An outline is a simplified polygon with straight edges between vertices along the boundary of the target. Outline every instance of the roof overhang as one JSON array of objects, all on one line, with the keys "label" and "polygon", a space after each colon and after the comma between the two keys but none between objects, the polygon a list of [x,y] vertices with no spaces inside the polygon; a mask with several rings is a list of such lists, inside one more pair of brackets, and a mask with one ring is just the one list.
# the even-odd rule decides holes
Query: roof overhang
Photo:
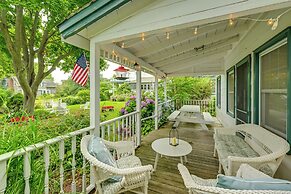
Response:
[{"label": "roof overhang", "polygon": [[[88,7],[86,11],[81,11],[61,24],[60,27],[64,41],[84,49],[89,50],[91,42],[99,44],[101,49],[101,55],[106,59],[133,69],[133,64],[136,62],[140,64],[145,72],[158,75],[161,77],[168,76],[219,74],[224,71],[224,59],[254,25],[256,21],[242,20],[235,20],[234,25],[229,26],[228,21],[230,18],[247,17],[251,17],[255,19],[260,19],[268,17],[276,17],[285,9],[291,6],[291,1],[287,0],[266,0],[262,1],[252,0],[225,0],[221,1],[203,0],[198,1],[188,0],[162,0],[158,1],[150,0],[145,1],[133,0],[131,2],[114,0],[110,3],[103,1],[91,3]],[[198,34],[193,34],[195,28],[198,28]],[[165,36],[169,32],[169,39]],[[144,40],[140,37],[144,34]],[[104,3],[102,8],[100,2]],[[78,26],[84,26],[79,29]]]}]

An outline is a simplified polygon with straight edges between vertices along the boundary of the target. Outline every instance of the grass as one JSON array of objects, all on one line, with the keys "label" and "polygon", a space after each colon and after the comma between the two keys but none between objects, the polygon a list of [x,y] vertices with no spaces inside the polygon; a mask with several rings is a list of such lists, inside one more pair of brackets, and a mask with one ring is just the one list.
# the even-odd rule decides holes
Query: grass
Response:
[{"label": "grass", "polygon": [[[119,113],[120,109],[125,106],[125,102],[121,102],[105,101],[101,101],[100,103],[100,107],[105,106],[114,106],[114,111],[111,111],[101,112],[101,119],[103,116],[104,120],[103,121],[112,119],[120,116]],[[74,113],[80,110],[81,103],[76,105],[71,105],[67,107],[69,109],[70,113]],[[88,112],[89,114],[89,110],[85,110]]]}]

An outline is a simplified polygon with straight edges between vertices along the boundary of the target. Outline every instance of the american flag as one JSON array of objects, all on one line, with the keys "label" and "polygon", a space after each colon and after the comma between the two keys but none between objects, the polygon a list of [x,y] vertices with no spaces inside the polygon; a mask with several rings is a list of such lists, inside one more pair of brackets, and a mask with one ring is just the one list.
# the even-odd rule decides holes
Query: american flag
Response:
[{"label": "american flag", "polygon": [[72,80],[81,85],[82,86],[86,85],[88,79],[88,75],[89,67],[87,64],[86,58],[84,52],[78,59],[75,64],[72,76]]}]

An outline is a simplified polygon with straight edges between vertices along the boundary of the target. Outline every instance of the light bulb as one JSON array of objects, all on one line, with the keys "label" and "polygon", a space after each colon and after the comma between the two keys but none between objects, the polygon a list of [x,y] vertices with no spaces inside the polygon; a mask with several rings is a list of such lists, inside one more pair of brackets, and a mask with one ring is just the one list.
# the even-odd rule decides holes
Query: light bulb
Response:
[{"label": "light bulb", "polygon": [[195,35],[199,34],[198,33],[198,29],[199,28],[195,27],[194,32]]},{"label": "light bulb", "polygon": [[274,21],[271,17],[269,20],[268,18],[267,24],[269,25],[273,25]]},{"label": "light bulb", "polygon": [[145,39],[145,34],[143,32],[141,35],[141,40],[144,41]]},{"label": "light bulb", "polygon": [[233,19],[231,17],[229,20],[229,24],[231,27],[234,23]]},{"label": "light bulb", "polygon": [[166,38],[169,39],[170,39],[170,33],[168,32],[166,32]]},{"label": "light bulb", "polygon": [[124,48],[125,47],[125,43],[123,42],[122,41],[121,48]]}]

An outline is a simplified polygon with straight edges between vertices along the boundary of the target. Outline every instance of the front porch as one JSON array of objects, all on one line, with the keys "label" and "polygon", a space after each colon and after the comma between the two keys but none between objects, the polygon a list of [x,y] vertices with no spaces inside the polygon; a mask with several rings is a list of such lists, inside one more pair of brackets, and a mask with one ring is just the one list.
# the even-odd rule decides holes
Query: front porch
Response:
[{"label": "front porch", "polygon": [[[196,124],[190,124],[182,123],[179,128],[179,135],[181,139],[186,141],[190,143],[193,149],[191,153],[188,156],[188,163],[186,163],[186,166],[192,174],[194,174],[200,177],[209,179],[212,178],[216,178],[218,170],[218,159],[213,157],[214,142],[213,137],[213,126],[209,126],[209,130],[207,131],[202,129],[200,125]],[[179,193],[183,194],[188,192],[185,187],[181,176],[177,168],[177,164],[180,162],[180,158],[167,157],[163,157],[159,159],[157,169],[152,175],[149,185],[149,193],[155,194],[156,193],[161,193],[174,194]],[[151,147],[151,143],[155,140],[161,138],[168,137],[169,131],[172,126],[172,122],[169,122],[164,125],[158,130],[152,132],[146,136],[142,138],[142,142],[140,147],[136,150],[136,154],[141,160],[144,165],[151,164],[153,165],[155,161],[155,153]]]}]

